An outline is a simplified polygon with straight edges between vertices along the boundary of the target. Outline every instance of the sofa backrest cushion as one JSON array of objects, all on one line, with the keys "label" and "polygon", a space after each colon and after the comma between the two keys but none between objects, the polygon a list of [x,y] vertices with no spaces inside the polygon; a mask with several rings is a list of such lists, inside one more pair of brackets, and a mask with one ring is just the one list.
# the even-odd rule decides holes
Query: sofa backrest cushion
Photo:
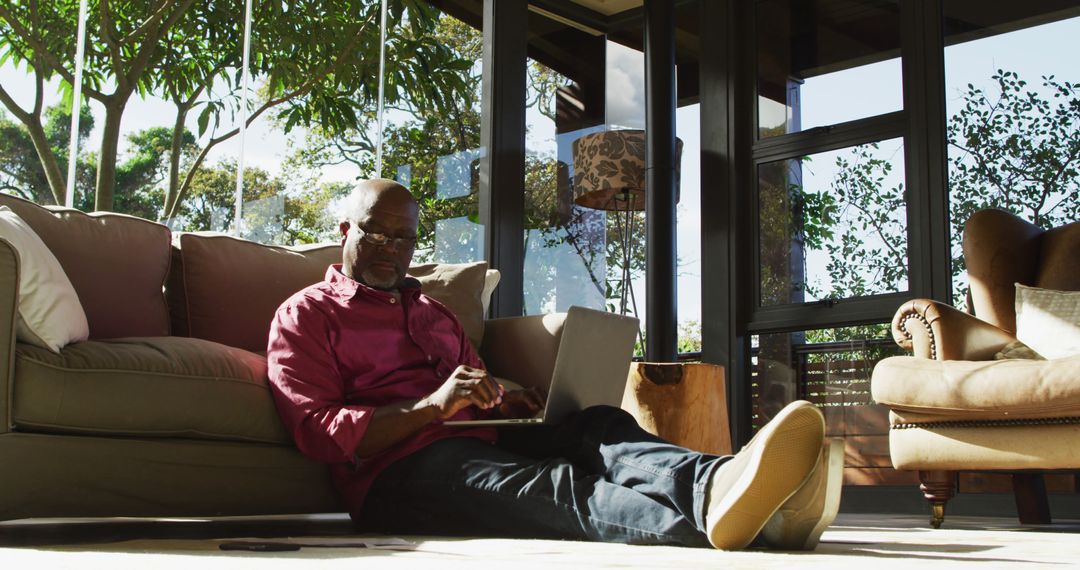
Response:
[{"label": "sofa backrest cushion", "polygon": [[[270,324],[277,309],[292,294],[323,279],[328,266],[341,262],[341,246],[336,244],[292,247],[270,246],[219,234],[201,233],[183,233],[174,240],[173,265],[167,289],[175,334],[209,340],[258,353],[266,351]],[[499,277],[498,272],[489,271],[485,262],[467,264],[427,264],[410,267],[409,274],[418,279],[424,292],[445,305],[458,317],[474,346],[478,348],[483,337],[485,289],[489,295]]]},{"label": "sofa backrest cushion", "polygon": [[170,264],[170,231],[166,226],[124,214],[108,213],[87,214],[77,210],[54,207],[47,208],[12,196],[0,194],[0,205],[7,206],[31,227],[55,256],[74,287],[87,318],[90,340],[134,336],[164,336],[170,334],[169,312],[163,293],[163,286]]},{"label": "sofa backrest cushion", "polygon": [[185,233],[178,235],[173,256],[173,269],[169,279],[168,294],[175,334],[208,340],[258,353],[265,352],[272,318],[280,304],[294,293],[323,279],[327,266],[341,261],[340,245],[293,247],[268,246],[220,234]]}]

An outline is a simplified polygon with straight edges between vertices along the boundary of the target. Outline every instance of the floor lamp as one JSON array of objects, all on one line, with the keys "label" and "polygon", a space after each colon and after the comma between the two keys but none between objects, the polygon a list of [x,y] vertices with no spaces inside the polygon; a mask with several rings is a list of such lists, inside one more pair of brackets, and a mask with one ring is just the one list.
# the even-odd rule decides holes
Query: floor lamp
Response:
[{"label": "floor lamp", "polygon": [[[587,134],[575,140],[572,144],[574,179],[573,190],[575,203],[584,207],[612,212],[616,217],[616,228],[621,242],[622,264],[619,314],[627,315],[628,301],[635,317],[638,313],[631,282],[631,264],[635,231],[644,231],[644,228],[635,228],[635,212],[645,210],[645,130],[611,130]],[[678,176],[683,142],[676,138],[676,181]],[[677,181],[675,191],[678,200],[679,185]]]}]

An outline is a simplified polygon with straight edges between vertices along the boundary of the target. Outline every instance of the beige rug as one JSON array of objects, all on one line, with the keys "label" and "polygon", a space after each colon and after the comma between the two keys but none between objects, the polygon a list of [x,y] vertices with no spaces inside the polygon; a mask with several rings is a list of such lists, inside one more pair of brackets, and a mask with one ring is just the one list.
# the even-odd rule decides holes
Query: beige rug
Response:
[{"label": "beige rug", "polygon": [[49,546],[36,546],[23,536],[19,547],[4,539],[6,528],[0,527],[0,569],[61,568],[127,570],[162,569],[207,570],[243,568],[307,568],[331,569],[428,568],[448,569],[615,568],[724,568],[851,567],[875,570],[886,568],[1001,568],[1080,568],[1080,524],[1064,522],[1047,527],[1023,527],[1003,519],[958,518],[947,521],[948,529],[928,529],[924,519],[881,515],[846,515],[827,531],[816,553],[790,553],[760,550],[725,552],[686,548],[631,546],[561,541],[406,537],[417,545],[413,551],[385,551],[346,547],[306,547],[298,551],[266,553],[220,551],[218,544],[228,539],[144,539],[85,544],[55,544],[57,536],[48,534]]}]

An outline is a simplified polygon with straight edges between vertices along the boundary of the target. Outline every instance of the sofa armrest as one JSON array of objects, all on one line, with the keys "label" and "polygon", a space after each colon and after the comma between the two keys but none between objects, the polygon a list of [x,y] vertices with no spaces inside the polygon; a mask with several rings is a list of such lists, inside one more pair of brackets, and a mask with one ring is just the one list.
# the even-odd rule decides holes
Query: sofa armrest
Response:
[{"label": "sofa armrest", "polygon": [[485,322],[485,330],[481,353],[487,367],[492,375],[509,380],[524,387],[539,387],[547,389],[553,372],[566,313],[492,319]]},{"label": "sofa armrest", "polygon": [[917,299],[904,303],[896,313],[892,322],[893,336],[898,345],[911,352],[917,357],[941,360],[992,360],[994,354],[1016,339],[1014,335],[949,305],[928,299]]},{"label": "sofa armrest", "polygon": [[20,270],[18,254],[13,245],[0,237],[0,433],[10,432],[11,426],[12,381],[14,376],[14,359],[15,329],[18,316],[18,305]]}]

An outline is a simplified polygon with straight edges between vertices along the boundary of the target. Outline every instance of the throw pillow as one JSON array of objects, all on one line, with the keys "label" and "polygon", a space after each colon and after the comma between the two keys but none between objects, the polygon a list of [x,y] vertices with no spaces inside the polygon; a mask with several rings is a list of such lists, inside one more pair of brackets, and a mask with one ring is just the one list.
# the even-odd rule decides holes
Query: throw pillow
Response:
[{"label": "throw pillow", "polygon": [[1028,360],[1046,360],[1041,356],[1021,341],[1014,341],[1009,343],[998,352],[994,354],[994,360],[1011,360],[1015,359]]},{"label": "throw pillow", "polygon": [[474,348],[479,349],[483,340],[485,309],[483,298],[488,271],[486,262],[458,264],[445,264],[433,263],[411,266],[407,273],[421,282],[422,291],[447,307],[459,320]]},{"label": "throw pillow", "polygon": [[1054,359],[1080,354],[1080,291],[1058,291],[1027,286],[1016,283],[1016,302],[1017,338],[1045,358]]},{"label": "throw pillow", "polygon": [[17,340],[46,348],[56,352],[71,342],[86,340],[89,334],[89,328],[85,312],[71,283],[57,259],[40,238],[22,219],[6,206],[0,206],[0,236],[11,244],[19,254],[19,274],[18,321],[16,327]]},{"label": "throw pillow", "polygon": [[481,296],[483,311],[485,318],[488,314],[491,297],[495,288],[501,280],[501,274],[498,270],[488,269],[486,272],[483,290]]}]

